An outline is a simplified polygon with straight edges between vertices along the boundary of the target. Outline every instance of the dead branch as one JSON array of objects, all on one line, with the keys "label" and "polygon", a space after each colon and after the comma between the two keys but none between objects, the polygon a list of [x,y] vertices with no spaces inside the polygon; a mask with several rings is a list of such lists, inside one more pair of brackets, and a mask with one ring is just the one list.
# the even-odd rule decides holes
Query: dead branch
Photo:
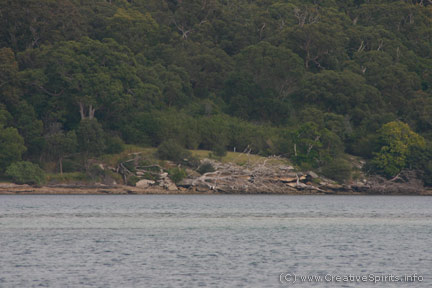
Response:
[{"label": "dead branch", "polygon": [[364,41],[362,40],[360,45],[357,51],[357,52],[361,52],[364,51],[365,48]]},{"label": "dead branch", "polygon": [[41,85],[38,85],[34,83],[31,85],[35,86],[47,94],[54,97],[58,97],[62,95],[64,93],[64,89],[62,89],[59,93],[53,92],[50,91],[45,88]]}]

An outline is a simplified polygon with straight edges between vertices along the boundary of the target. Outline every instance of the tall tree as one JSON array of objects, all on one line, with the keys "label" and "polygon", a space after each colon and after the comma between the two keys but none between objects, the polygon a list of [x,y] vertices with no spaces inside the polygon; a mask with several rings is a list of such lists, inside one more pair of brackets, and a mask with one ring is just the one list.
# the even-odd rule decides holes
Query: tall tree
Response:
[{"label": "tall tree", "polygon": [[383,125],[381,129],[378,132],[381,144],[382,145],[380,150],[371,162],[372,166],[377,172],[389,177],[393,177],[404,168],[405,168],[409,159],[411,151],[415,148],[423,149],[426,147],[426,143],[423,137],[412,131],[408,125],[399,121],[394,121]]},{"label": "tall tree", "polygon": [[60,174],[63,174],[63,159],[72,153],[76,152],[78,142],[77,141],[77,137],[75,131],[70,131],[66,133],[63,131],[59,131],[59,132],[45,136],[46,145],[45,146],[46,152],[50,158],[54,158],[58,162],[59,166],[59,170]]},{"label": "tall tree", "polygon": [[0,172],[4,172],[7,167],[14,162],[21,160],[22,154],[26,151],[26,147],[24,145],[24,140],[19,134],[17,129],[12,127],[6,127],[7,119],[11,119],[11,115],[0,106]]}]

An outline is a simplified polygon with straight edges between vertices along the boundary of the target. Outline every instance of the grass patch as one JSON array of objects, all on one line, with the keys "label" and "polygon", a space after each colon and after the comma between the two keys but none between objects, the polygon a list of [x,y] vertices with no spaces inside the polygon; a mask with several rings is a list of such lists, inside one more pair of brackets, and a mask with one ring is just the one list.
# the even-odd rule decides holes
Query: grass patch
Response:
[{"label": "grass patch", "polygon": [[[158,164],[163,167],[166,166],[164,160],[157,159],[156,154],[157,148],[146,147],[142,147],[134,145],[125,145],[125,150],[118,154],[106,155],[102,155],[99,160],[110,166],[115,167],[120,161],[124,161],[128,159],[133,159],[133,153],[139,153],[142,159],[140,165],[147,165]],[[217,160],[223,163],[233,163],[241,166],[248,165],[254,165],[263,163],[267,160],[266,164],[273,165],[291,165],[288,159],[280,158],[282,159],[268,159],[268,158],[253,154],[247,154],[235,152],[227,152],[225,156],[217,158]],[[210,158],[209,156],[212,151],[206,150],[189,150],[192,154],[192,156],[200,159]]]},{"label": "grass patch", "polygon": [[250,165],[257,164],[261,162],[262,164],[265,160],[265,157],[253,154],[249,154],[234,152],[227,152],[227,155],[222,158],[222,162],[226,163],[229,162],[234,163],[241,166],[246,165]]},{"label": "grass patch", "polygon": [[68,172],[70,173],[57,174],[53,174],[51,173],[46,175],[46,178],[47,182],[52,183],[64,183],[85,182],[92,182],[92,180],[89,176],[82,172]]},{"label": "grass patch", "polygon": [[[160,163],[159,159],[156,158],[155,153],[157,148],[147,147],[142,147],[135,145],[131,145],[127,144],[124,151],[118,154],[108,155],[103,155],[98,159],[100,160],[108,165],[112,166],[116,166],[120,160],[129,159],[133,158],[133,153],[140,153],[141,157],[149,163]],[[253,154],[247,154],[235,152],[227,152],[227,154],[219,159],[221,162],[226,163],[230,162],[238,165],[255,164],[262,163],[268,158]],[[189,150],[192,154],[194,156],[200,159],[209,158],[209,154],[212,151],[206,150]],[[290,163],[288,159],[270,159],[265,163],[269,164],[282,165],[289,165]]]},{"label": "grass patch", "polygon": [[[265,160],[267,160],[266,164],[279,165],[290,165],[289,159],[269,159],[265,157],[253,154],[249,154],[234,152],[227,152],[227,154],[219,159],[223,163],[234,163],[238,165],[243,166],[248,164],[252,165],[257,164],[264,163]],[[205,150],[192,150],[192,155],[197,157],[201,159],[208,158],[211,151]]]}]

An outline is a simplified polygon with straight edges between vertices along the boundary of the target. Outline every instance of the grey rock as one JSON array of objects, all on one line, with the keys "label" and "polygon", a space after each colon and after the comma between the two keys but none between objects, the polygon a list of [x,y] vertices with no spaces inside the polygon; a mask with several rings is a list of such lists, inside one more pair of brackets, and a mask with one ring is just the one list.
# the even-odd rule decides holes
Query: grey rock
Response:
[{"label": "grey rock", "polygon": [[192,179],[183,179],[182,181],[178,183],[178,186],[187,188],[193,185],[193,181],[195,180]]},{"label": "grey rock", "polygon": [[155,181],[151,180],[150,180],[145,179],[141,180],[136,183],[136,187],[141,188],[148,188],[150,186],[155,184]]},{"label": "grey rock", "polygon": [[315,172],[311,171],[310,171],[306,174],[308,175],[313,179],[319,178],[319,177]]}]

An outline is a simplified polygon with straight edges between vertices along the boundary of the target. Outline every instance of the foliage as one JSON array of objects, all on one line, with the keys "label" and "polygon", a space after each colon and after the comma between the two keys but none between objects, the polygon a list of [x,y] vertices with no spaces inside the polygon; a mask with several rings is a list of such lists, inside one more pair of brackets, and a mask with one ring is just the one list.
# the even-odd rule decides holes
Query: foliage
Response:
[{"label": "foliage", "polygon": [[173,182],[177,184],[178,183],[186,177],[187,175],[186,171],[182,168],[176,167],[174,168],[168,169],[168,173],[170,178]]},{"label": "foliage", "polygon": [[83,119],[80,123],[77,129],[78,145],[79,150],[87,157],[100,155],[103,151],[105,147],[105,141],[104,132],[101,126],[96,119],[91,120],[87,119]]},{"label": "foliage", "polygon": [[87,174],[93,181],[102,181],[106,174],[104,169],[103,169],[98,165],[93,165],[88,169]]},{"label": "foliage", "polygon": [[209,162],[205,162],[199,166],[197,170],[198,173],[203,174],[210,172],[214,172],[215,170],[215,169],[211,163]]},{"label": "foliage", "polygon": [[193,155],[188,151],[189,153],[187,154],[189,154],[188,158],[183,159],[180,164],[184,166],[188,167],[192,169],[197,169],[199,167],[200,163],[200,159],[197,157]]},{"label": "foliage", "polygon": [[341,140],[337,135],[326,128],[320,128],[316,123],[310,122],[306,122],[297,129],[291,129],[287,130],[282,134],[278,144],[280,151],[284,153],[293,160],[295,164],[300,165],[308,164],[308,167],[315,168],[328,162],[339,155],[343,152],[343,146]]},{"label": "foliage", "polygon": [[65,173],[78,172],[84,170],[80,162],[73,159],[64,159],[63,162],[63,172]]},{"label": "foliage", "polygon": [[[389,176],[404,168],[414,167],[411,152],[399,151],[397,147],[383,142],[381,125],[400,119],[423,137],[432,139],[432,34],[429,29],[432,12],[430,1],[308,1],[290,0],[260,1],[191,0],[187,1],[134,1],[18,0],[0,2],[0,121],[0,171],[19,159],[34,161],[57,161],[61,167],[63,159],[76,152],[88,165],[88,159],[104,153],[119,153],[122,149],[122,143],[155,147],[171,140],[188,149],[243,151],[263,155],[284,155],[300,166],[317,167],[325,166],[345,152],[373,160],[373,171]],[[66,140],[74,130],[77,137],[76,151]],[[426,169],[429,158],[422,160],[422,169]]]},{"label": "foliage", "polygon": [[140,179],[139,177],[138,179],[138,177],[134,175],[130,175],[127,179],[127,185],[131,186],[135,186],[136,184]]},{"label": "foliage", "polygon": [[43,129],[43,122],[38,119],[33,107],[26,102],[22,100],[16,107],[16,111],[14,111],[15,125],[18,130],[20,134],[24,139],[24,143],[27,148],[26,154],[31,155],[37,154],[41,154],[43,150],[43,145],[44,143],[42,135]]},{"label": "foliage", "polygon": [[174,141],[173,140],[169,140],[164,142],[158,147],[156,154],[157,153],[158,158],[162,160],[169,160],[178,163],[191,156],[190,152]]},{"label": "foliage", "polygon": [[351,175],[351,165],[348,161],[341,158],[338,158],[334,159],[330,162],[322,167],[322,173],[324,176],[334,180],[340,183],[342,183],[350,179]]},{"label": "foliage", "polygon": [[18,184],[35,184],[39,185],[45,182],[45,172],[36,164],[26,161],[19,161],[21,162],[16,162],[10,165],[6,170],[5,175],[11,178],[11,180]]},{"label": "foliage", "polygon": [[412,131],[408,125],[399,121],[395,121],[384,124],[378,132],[380,139],[381,146],[380,151],[376,153],[374,158],[371,161],[371,166],[375,171],[388,177],[394,176],[407,166],[407,164],[412,156],[414,149],[423,149],[426,147],[426,143],[423,137]]},{"label": "foliage", "polygon": [[48,154],[49,158],[53,158],[60,163],[59,164],[60,173],[63,173],[63,160],[66,156],[75,152],[77,148],[77,137],[75,131],[70,131],[67,133],[60,131],[55,133],[51,134],[45,136],[45,153]]},{"label": "foliage", "polygon": [[24,140],[18,133],[17,129],[11,127],[5,128],[0,122],[0,172],[4,171],[9,165],[16,161],[22,160],[21,159],[22,154],[26,151],[26,147],[24,145]]},{"label": "foliage", "polygon": [[212,154],[217,157],[221,157],[226,156],[227,152],[225,147],[222,145],[215,145],[212,150]]},{"label": "foliage", "polygon": [[104,152],[108,154],[117,154],[123,152],[125,148],[125,144],[123,140],[118,136],[112,136],[110,137],[106,137],[105,141],[106,145],[105,150]]},{"label": "foliage", "polygon": [[432,147],[430,142],[424,147],[414,146],[410,147],[409,156],[407,159],[406,168],[416,171],[418,175],[423,181],[426,185],[431,186],[432,184]]}]

